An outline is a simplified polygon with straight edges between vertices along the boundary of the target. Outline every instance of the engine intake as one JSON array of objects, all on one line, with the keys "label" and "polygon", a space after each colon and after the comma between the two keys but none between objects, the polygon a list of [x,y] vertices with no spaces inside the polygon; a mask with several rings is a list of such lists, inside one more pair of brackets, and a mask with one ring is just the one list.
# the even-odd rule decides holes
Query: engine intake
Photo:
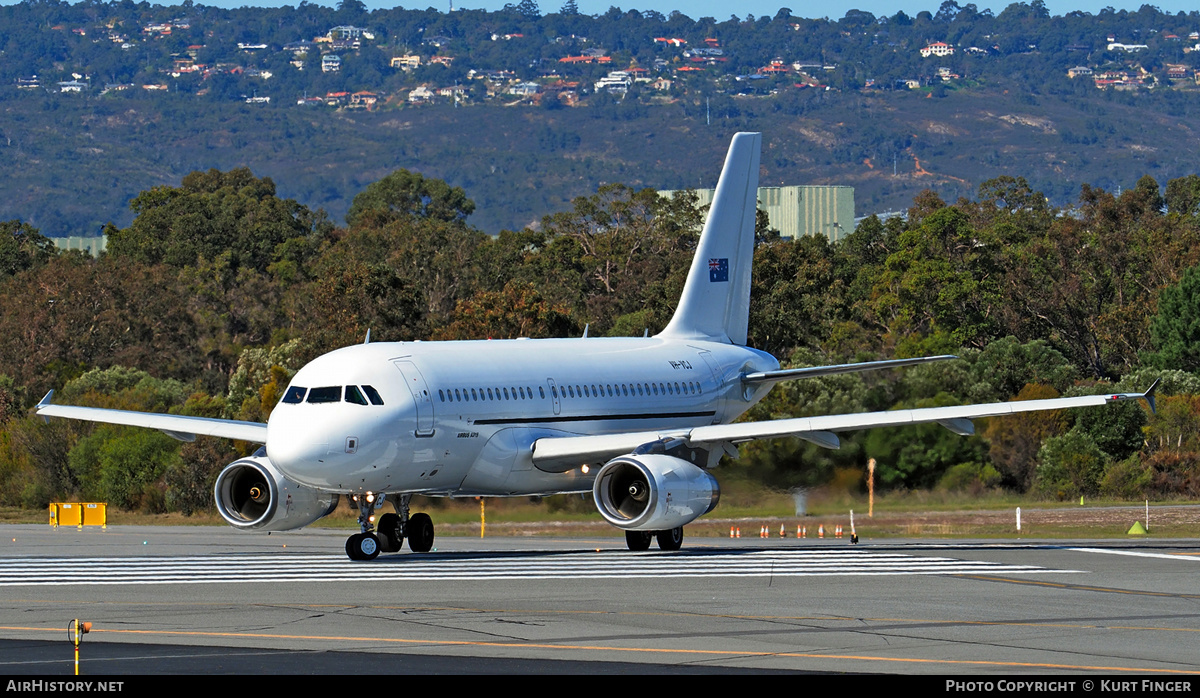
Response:
[{"label": "engine intake", "polygon": [[236,528],[244,530],[279,531],[301,528],[331,513],[338,503],[338,495],[308,488],[288,480],[274,467],[266,456],[255,456],[232,462],[218,476],[213,490],[218,511],[227,523]]},{"label": "engine intake", "polygon": [[715,508],[720,498],[719,486],[715,478],[704,470],[682,459],[662,454],[632,454],[611,459],[596,475],[593,490],[596,505],[602,516],[613,525],[625,530],[660,531],[682,526]]}]

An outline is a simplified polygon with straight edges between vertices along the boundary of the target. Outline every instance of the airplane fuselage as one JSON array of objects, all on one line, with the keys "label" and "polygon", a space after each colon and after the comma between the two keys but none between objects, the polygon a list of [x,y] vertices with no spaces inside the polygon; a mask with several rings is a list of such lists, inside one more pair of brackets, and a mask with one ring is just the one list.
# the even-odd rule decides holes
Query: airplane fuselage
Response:
[{"label": "airplane fuselage", "polygon": [[767,390],[745,392],[736,377],[742,373],[778,369],[778,362],[768,354],[741,345],[653,338],[526,339],[493,341],[374,343],[343,348],[314,360],[295,374],[285,398],[273,411],[268,422],[267,454],[280,471],[303,486],[346,494],[368,492],[506,496],[590,491],[594,474],[579,468],[551,472],[536,468],[531,457],[533,443],[539,438],[664,430],[728,423],[750,408]]}]

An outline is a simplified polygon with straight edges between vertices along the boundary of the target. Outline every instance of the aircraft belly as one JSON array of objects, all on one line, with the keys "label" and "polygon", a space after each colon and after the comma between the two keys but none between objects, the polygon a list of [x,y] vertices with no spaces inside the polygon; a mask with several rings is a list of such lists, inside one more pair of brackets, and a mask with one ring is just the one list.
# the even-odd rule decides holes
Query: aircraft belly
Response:
[{"label": "aircraft belly", "polygon": [[566,434],[556,430],[516,427],[497,431],[488,441],[475,459],[459,487],[460,493],[470,496],[513,496],[547,494],[569,491],[586,491],[591,489],[592,477],[575,470],[564,473],[546,473],[533,467],[531,456],[533,443],[539,438]]}]

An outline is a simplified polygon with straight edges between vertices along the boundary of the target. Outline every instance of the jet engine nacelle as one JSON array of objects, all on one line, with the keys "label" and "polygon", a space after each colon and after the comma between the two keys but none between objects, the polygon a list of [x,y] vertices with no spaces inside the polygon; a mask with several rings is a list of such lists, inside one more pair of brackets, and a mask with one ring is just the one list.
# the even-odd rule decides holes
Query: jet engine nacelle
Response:
[{"label": "jet engine nacelle", "polygon": [[656,531],[667,530],[682,526],[715,508],[720,496],[719,486],[715,478],[704,470],[684,460],[664,454],[637,454],[621,456],[610,461],[598,472],[594,482],[593,492],[596,504],[603,517],[613,525],[626,530]]},{"label": "jet engine nacelle", "polygon": [[215,484],[214,496],[219,513],[231,526],[243,530],[278,531],[301,528],[331,513],[338,503],[338,495],[304,487],[285,478],[272,464],[266,456],[258,455],[233,462],[220,473]]}]

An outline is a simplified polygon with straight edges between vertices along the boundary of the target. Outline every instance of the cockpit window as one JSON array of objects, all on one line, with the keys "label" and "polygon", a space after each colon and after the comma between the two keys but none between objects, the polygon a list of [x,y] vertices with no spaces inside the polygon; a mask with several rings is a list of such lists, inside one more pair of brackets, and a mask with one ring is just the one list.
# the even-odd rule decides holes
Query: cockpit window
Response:
[{"label": "cockpit window", "polygon": [[290,386],[282,400],[283,403],[292,404],[297,404],[303,401],[307,388],[296,386]]},{"label": "cockpit window", "polygon": [[342,386],[331,386],[329,387],[322,387],[314,388],[309,392],[307,402],[313,404],[339,402],[342,396]]},{"label": "cockpit window", "polygon": [[362,389],[370,400],[373,405],[384,405],[384,401],[378,392],[370,385],[363,385]]},{"label": "cockpit window", "polygon": [[361,405],[365,405],[369,404],[357,386],[350,385],[346,386],[344,398],[345,402]]}]

